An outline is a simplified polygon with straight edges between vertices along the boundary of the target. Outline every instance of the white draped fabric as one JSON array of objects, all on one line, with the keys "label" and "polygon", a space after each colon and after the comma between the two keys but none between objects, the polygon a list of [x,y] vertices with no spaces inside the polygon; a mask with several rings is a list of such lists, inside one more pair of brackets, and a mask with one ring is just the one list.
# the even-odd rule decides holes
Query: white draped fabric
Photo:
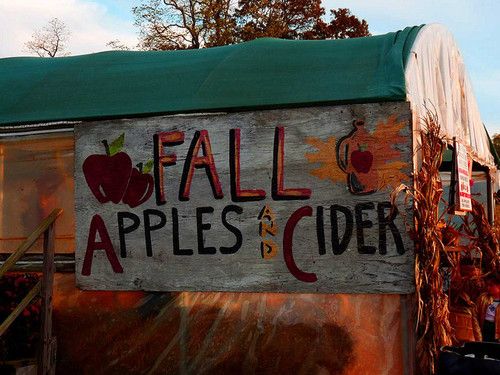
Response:
[{"label": "white draped fabric", "polygon": [[[405,72],[407,98],[412,107],[414,124],[414,130],[419,130],[422,124],[420,120],[426,113],[427,109],[437,114],[442,127],[443,135],[451,143],[453,137],[465,144],[468,148],[472,157],[482,164],[494,168],[494,160],[490,152],[488,136],[482,123],[475,96],[457,45],[451,33],[443,26],[439,24],[428,24],[421,29],[414,42],[408,60]],[[418,142],[418,136],[414,140]]]}]

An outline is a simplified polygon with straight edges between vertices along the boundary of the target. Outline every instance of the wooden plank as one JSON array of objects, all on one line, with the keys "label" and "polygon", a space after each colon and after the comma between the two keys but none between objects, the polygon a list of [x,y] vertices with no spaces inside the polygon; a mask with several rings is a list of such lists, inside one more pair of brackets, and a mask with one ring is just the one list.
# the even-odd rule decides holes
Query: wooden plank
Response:
[{"label": "wooden plank", "polygon": [[53,210],[28,237],[5,262],[0,268],[0,277],[2,277],[6,272],[10,270],[13,266],[25,253],[32,246],[39,236],[43,234],[47,229],[57,218],[61,214],[63,210],[58,208]]},{"label": "wooden plank", "polygon": [[[389,219],[389,194],[401,181],[411,186],[412,158],[411,115],[408,103],[379,103],[218,114],[170,116],[76,124],[75,129],[75,198],[77,239],[76,262],[77,284],[84,289],[125,290],[196,290],[349,293],[410,293],[414,290],[413,269],[413,244],[406,231],[405,223],[412,223],[411,207],[400,204],[400,213]],[[145,164],[153,159],[155,170],[141,174],[139,163]],[[119,151],[120,135],[124,134],[123,148]],[[106,140],[110,156],[106,154],[102,140]],[[237,194],[238,183],[247,196]],[[271,210],[261,218],[266,207]]]},{"label": "wooden plank", "polygon": [[38,375],[55,374],[55,363],[53,359],[54,354],[52,348],[53,344],[52,329],[52,299],[53,289],[54,267],[55,232],[55,225],[53,222],[47,229],[44,234],[44,249],[43,278],[41,294],[42,300],[41,326],[40,339],[40,347],[38,365]]},{"label": "wooden plank", "polygon": [[404,375],[413,375],[417,373],[416,358],[416,342],[417,342],[415,329],[416,325],[416,315],[417,317],[415,306],[417,306],[414,294],[400,295],[400,315],[401,337],[401,346]]},{"label": "wooden plank", "polygon": [[0,326],[0,336],[2,336],[7,330],[14,321],[31,302],[33,299],[39,295],[41,288],[41,282],[39,281],[30,291],[23,299],[19,304],[3,322]]},{"label": "wooden plank", "polygon": [[[11,267],[10,271],[15,272],[43,272],[43,254],[34,254],[30,253],[26,254],[21,258]],[[75,273],[75,260],[74,253],[70,254],[56,254],[54,260],[55,268],[55,272],[62,273]],[[0,264],[1,266],[10,255],[8,254],[0,254]]]},{"label": "wooden plank", "polygon": [[36,359],[32,358],[25,358],[27,359],[10,360],[4,361],[0,361],[1,366],[2,365],[9,366],[16,368],[23,367],[27,367],[32,365],[36,365]]}]

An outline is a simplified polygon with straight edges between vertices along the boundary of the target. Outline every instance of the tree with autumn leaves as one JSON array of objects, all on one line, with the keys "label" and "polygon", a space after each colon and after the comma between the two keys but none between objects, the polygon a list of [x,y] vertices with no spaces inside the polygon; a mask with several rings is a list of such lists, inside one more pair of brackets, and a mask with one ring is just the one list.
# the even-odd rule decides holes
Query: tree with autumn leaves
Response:
[{"label": "tree with autumn leaves", "polygon": [[495,149],[498,155],[500,156],[500,134],[494,134],[492,138],[492,141]]},{"label": "tree with autumn leaves", "polygon": [[287,39],[339,39],[366,36],[370,35],[367,22],[359,19],[350,13],[349,9],[343,8],[330,10],[328,19],[320,0],[238,0],[146,0],[132,10],[135,17],[135,23],[138,28],[140,37],[139,48],[146,50],[168,50],[191,49],[227,45],[251,40],[262,37],[271,37]]}]

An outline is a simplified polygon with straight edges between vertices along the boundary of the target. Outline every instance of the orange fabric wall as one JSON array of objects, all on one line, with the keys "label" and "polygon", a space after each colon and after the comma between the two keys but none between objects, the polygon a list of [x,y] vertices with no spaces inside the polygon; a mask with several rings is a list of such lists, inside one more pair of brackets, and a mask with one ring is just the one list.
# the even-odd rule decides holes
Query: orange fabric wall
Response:
[{"label": "orange fabric wall", "polygon": [[58,373],[119,374],[180,374],[184,373],[209,374],[395,374],[411,373],[407,350],[411,347],[407,333],[412,329],[404,323],[405,300],[399,295],[335,295],[203,292],[163,293],[81,291],[75,288],[74,275],[61,275],[56,276],[54,306],[54,327],[58,342]]},{"label": "orange fabric wall", "polygon": [[[56,252],[63,253],[74,253],[75,242],[74,229],[75,216],[74,211],[74,181],[73,177],[74,161],[74,146],[73,133],[69,133],[40,135],[0,139],[0,253],[13,252],[26,238],[37,225],[55,208],[64,208],[63,214],[58,220],[56,228]],[[41,252],[43,239],[39,239],[30,252]]]}]

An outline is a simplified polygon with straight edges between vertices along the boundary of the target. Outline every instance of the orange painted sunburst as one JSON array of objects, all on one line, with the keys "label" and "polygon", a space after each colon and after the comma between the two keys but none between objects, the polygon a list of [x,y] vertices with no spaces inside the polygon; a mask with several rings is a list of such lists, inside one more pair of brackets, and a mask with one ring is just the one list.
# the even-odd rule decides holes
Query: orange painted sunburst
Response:
[{"label": "orange painted sunburst", "polygon": [[[387,121],[378,123],[374,131],[369,132],[363,126],[358,124],[355,131],[348,137],[340,140],[341,145],[345,151],[344,159],[340,165],[337,156],[337,140],[333,135],[325,140],[315,137],[306,137],[306,143],[315,148],[316,152],[304,154],[308,162],[317,166],[310,171],[311,175],[323,180],[328,180],[334,183],[347,183],[349,173],[355,176],[356,180],[367,191],[376,191],[390,187],[394,188],[409,178],[405,170],[409,167],[407,162],[401,160],[402,152],[395,146],[408,144],[408,137],[401,134],[407,124],[405,121],[397,121],[396,116],[389,116]],[[368,153],[370,160],[368,168],[362,169],[352,165],[351,161],[355,153]]]},{"label": "orange painted sunburst", "polygon": [[338,166],[336,155],[336,138],[333,136],[324,141],[319,138],[311,137],[306,138],[306,143],[316,148],[318,151],[314,153],[307,153],[305,156],[309,163],[314,164],[319,164],[319,167],[311,170],[310,174],[322,180],[326,179],[332,182],[345,182],[346,178],[346,174]]}]

